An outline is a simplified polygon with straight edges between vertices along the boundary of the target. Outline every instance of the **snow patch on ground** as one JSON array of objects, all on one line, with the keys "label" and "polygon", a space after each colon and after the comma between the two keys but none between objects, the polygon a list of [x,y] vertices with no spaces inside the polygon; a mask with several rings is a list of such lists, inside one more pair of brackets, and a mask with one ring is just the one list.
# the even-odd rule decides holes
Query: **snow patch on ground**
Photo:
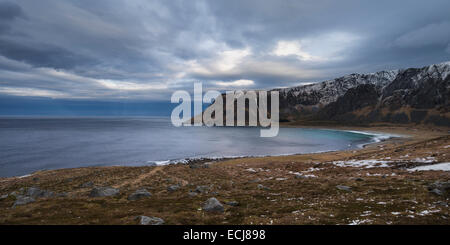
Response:
[{"label": "snow patch on ground", "polygon": [[440,163],[431,165],[421,166],[409,169],[407,170],[410,171],[434,171],[450,171],[450,162],[443,162],[445,163]]},{"label": "snow patch on ground", "polygon": [[433,157],[427,157],[423,158],[417,158],[411,161],[422,163],[432,163],[436,161],[437,160]]},{"label": "snow patch on ground", "polygon": [[373,159],[370,159],[366,160],[358,160],[338,161],[333,161],[332,164],[333,164],[340,167],[357,167],[364,168],[383,167],[389,167],[388,163],[391,163],[391,161],[377,160]]}]

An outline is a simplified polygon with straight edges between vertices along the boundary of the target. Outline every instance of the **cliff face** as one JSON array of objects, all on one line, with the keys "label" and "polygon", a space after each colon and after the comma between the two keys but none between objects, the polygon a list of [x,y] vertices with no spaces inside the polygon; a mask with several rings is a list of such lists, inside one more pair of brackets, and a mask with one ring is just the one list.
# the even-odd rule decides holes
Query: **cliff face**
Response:
[{"label": "cliff face", "polygon": [[450,106],[449,102],[450,96],[450,61],[440,64],[432,65],[421,68],[412,68],[400,70],[378,72],[370,74],[353,74],[314,84],[283,89],[277,89],[280,93],[280,120],[285,121],[295,121],[307,123],[316,122],[328,122],[344,124],[366,124],[383,122],[388,123],[415,123],[432,124],[442,126],[450,126]]}]

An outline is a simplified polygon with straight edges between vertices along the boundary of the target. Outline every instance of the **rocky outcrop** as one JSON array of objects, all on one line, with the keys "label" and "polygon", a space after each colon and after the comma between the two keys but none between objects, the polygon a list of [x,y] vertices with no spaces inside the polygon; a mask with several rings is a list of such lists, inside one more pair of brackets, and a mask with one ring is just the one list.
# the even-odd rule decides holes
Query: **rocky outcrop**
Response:
[{"label": "rocky outcrop", "polygon": [[30,203],[35,202],[35,199],[29,196],[23,196],[21,195],[16,197],[16,200],[13,205],[12,208],[15,208],[16,206],[25,205]]},{"label": "rocky outcrop", "polygon": [[89,195],[91,197],[103,197],[114,196],[119,194],[119,189],[114,188],[110,187],[94,187],[91,191]]}]

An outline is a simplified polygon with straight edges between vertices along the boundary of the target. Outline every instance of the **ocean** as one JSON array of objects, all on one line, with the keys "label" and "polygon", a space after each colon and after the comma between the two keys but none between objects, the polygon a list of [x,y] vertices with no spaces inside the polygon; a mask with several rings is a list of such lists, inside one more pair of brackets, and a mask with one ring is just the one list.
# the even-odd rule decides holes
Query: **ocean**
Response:
[{"label": "ocean", "polygon": [[259,138],[260,129],[252,127],[173,127],[168,117],[72,117],[67,118],[37,117],[22,118],[2,117],[0,121],[0,177],[21,176],[40,170],[94,166],[110,166],[114,165],[129,166],[158,165],[174,163],[193,158],[215,158],[298,154],[353,149],[387,136],[360,132],[320,129],[294,128],[281,128],[277,137],[269,138]]}]

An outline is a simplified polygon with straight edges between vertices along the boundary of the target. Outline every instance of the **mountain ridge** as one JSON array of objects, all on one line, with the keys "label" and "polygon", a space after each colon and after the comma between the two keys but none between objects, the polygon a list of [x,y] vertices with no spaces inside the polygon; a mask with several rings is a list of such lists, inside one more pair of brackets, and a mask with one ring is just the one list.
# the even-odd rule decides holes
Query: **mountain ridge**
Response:
[{"label": "mountain ridge", "polygon": [[423,123],[444,126],[450,126],[449,106],[450,90],[450,61],[417,68],[411,68],[362,74],[355,73],[317,83],[288,88],[269,90],[280,92],[280,120],[290,122],[327,122],[351,124],[366,124],[382,122],[393,123]]}]

